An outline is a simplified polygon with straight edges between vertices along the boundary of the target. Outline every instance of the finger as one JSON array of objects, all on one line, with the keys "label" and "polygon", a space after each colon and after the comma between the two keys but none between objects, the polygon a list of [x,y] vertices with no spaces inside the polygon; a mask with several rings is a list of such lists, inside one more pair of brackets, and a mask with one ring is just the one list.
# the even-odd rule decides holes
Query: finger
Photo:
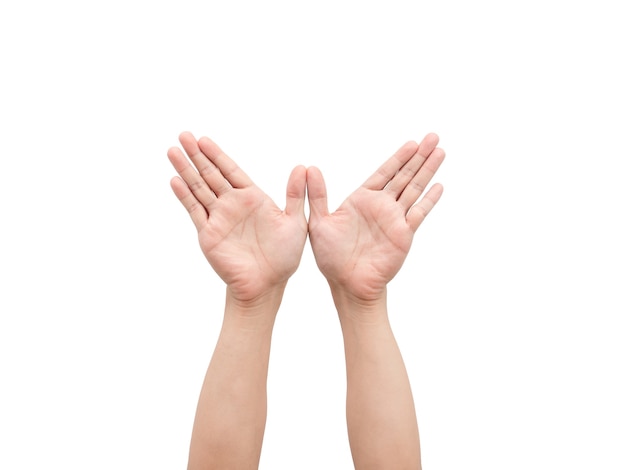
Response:
[{"label": "finger", "polygon": [[306,189],[306,180],[307,172],[305,166],[297,166],[291,173],[287,184],[286,203],[285,212],[287,215],[296,214],[304,214],[304,201]]},{"label": "finger", "polygon": [[329,215],[327,197],[327,192],[325,182],[321,172],[317,167],[308,167],[306,174],[306,180],[309,205],[312,219],[323,217]]},{"label": "finger", "polygon": [[206,137],[202,137],[197,143],[202,151],[220,171],[229,184],[236,188],[243,188],[253,184],[252,180],[247,175],[244,171],[240,169],[238,165],[219,148],[213,141]]},{"label": "finger", "polygon": [[181,150],[175,147],[173,147],[168,150],[167,154],[170,161],[176,171],[182,178],[188,188],[195,196],[198,201],[207,207],[215,201],[216,197],[214,193],[209,187],[205,181],[192,166],[187,158],[183,154]]},{"label": "finger", "polygon": [[411,208],[406,218],[411,229],[415,232],[439,200],[443,192],[443,186],[438,183],[431,187],[423,198]]},{"label": "finger", "polygon": [[436,148],[425,161],[417,173],[406,186],[397,201],[404,206],[407,210],[414,204],[421,195],[441,165],[445,157],[445,153],[441,148]]},{"label": "finger", "polygon": [[174,193],[179,200],[188,212],[198,231],[205,225],[208,219],[208,213],[205,207],[194,195],[185,182],[185,181],[178,177],[173,177],[170,183]]},{"label": "finger", "polygon": [[379,190],[383,189],[402,167],[408,162],[418,149],[418,144],[412,140],[406,143],[391,157],[371,176],[367,179],[363,185],[363,187],[373,190]]},{"label": "finger", "polygon": [[179,137],[180,142],[189,158],[193,163],[199,174],[209,187],[218,197],[232,188],[231,186],[215,165],[200,149],[197,141],[191,133],[187,132],[183,132]]},{"label": "finger", "polygon": [[389,183],[385,188],[385,190],[390,191],[396,199],[401,194],[409,182],[412,180],[423,164],[437,146],[439,139],[437,135],[433,133],[429,133],[420,143],[417,151],[411,158],[393,177]]}]

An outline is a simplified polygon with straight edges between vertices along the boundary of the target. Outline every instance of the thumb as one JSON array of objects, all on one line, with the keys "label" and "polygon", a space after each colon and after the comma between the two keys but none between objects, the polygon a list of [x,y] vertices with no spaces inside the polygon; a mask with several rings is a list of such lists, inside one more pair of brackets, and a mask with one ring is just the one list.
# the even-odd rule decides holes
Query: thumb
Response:
[{"label": "thumb", "polygon": [[323,217],[329,214],[328,209],[327,192],[325,182],[321,172],[317,167],[308,167],[306,175],[306,179],[311,218]]},{"label": "thumb", "polygon": [[287,187],[285,213],[288,215],[304,213],[304,201],[306,185],[306,168],[301,165],[293,169],[288,180]]}]

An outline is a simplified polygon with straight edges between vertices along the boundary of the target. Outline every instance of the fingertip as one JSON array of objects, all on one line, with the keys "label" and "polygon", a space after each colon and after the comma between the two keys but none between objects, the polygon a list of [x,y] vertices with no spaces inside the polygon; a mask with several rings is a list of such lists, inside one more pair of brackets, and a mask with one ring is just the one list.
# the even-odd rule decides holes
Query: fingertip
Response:
[{"label": "fingertip", "polygon": [[306,177],[307,168],[303,165],[298,165],[292,169],[292,174],[296,174],[305,176]]},{"label": "fingertip", "polygon": [[431,186],[431,187],[425,196],[433,202],[433,205],[437,203],[441,197],[444,191],[444,186],[440,183],[436,183]]},{"label": "fingertip", "polygon": [[413,154],[418,150],[419,146],[419,144],[414,140],[409,140],[404,144],[402,148],[404,148],[408,150]]},{"label": "fingertip", "polygon": [[215,144],[208,137],[204,136],[202,136],[198,139],[197,140],[198,146],[203,153],[204,153],[204,149]]},{"label": "fingertip", "polygon": [[203,136],[198,139],[198,145],[201,151],[208,157],[213,160],[218,156],[224,153],[222,149],[211,139],[205,136]]},{"label": "fingertip", "polygon": [[167,155],[170,160],[176,155],[179,150],[177,147],[170,147],[167,152]]},{"label": "fingertip", "polygon": [[199,145],[201,143],[202,143],[206,145],[214,144],[214,142],[209,138],[205,136],[201,136],[198,140]]},{"label": "fingertip", "polygon": [[311,182],[318,183],[321,181],[323,185],[324,179],[321,171],[318,167],[314,166],[310,166],[306,168],[306,173],[307,183]]},{"label": "fingertip", "polygon": [[320,170],[316,167],[309,167],[307,170],[307,180],[306,185],[307,193],[311,215],[313,218],[324,216],[328,214],[327,192],[324,179]]},{"label": "fingertip", "polygon": [[175,147],[171,147],[167,152],[167,157],[170,163],[177,173],[181,173],[185,167],[187,163],[186,158],[183,153],[179,148]]},{"label": "fingertip", "polygon": [[170,179],[170,186],[177,198],[181,200],[185,197],[189,190],[187,185],[182,178],[176,176]]},{"label": "fingertip", "polygon": [[301,165],[297,165],[292,171],[289,177],[287,185],[286,200],[285,212],[287,215],[298,214],[302,214],[304,210],[304,202],[306,191],[306,168]]},{"label": "fingertip", "polygon": [[407,221],[414,233],[416,231],[431,211],[436,205],[440,199],[443,192],[443,187],[440,183],[436,183],[430,187],[430,188],[422,199],[416,204],[411,207],[407,215]]},{"label": "fingertip", "polygon": [[[314,166],[309,166],[306,173],[307,181],[307,187],[313,186],[318,187],[324,184],[324,180],[321,171],[318,167]],[[310,194],[310,187],[309,192]]]},{"label": "fingertip", "polygon": [[306,189],[307,173],[307,168],[303,165],[298,165],[298,166],[294,168],[293,172],[297,175],[299,181]]},{"label": "fingertip", "polygon": [[304,198],[305,191],[306,185],[306,168],[302,165],[297,165],[292,171],[289,177],[288,184],[288,192],[287,196],[289,197]]},{"label": "fingertip", "polygon": [[192,140],[190,139],[196,140],[194,136],[191,132],[187,131],[184,131],[179,134],[179,141],[182,143],[183,140]]},{"label": "fingertip", "polygon": [[170,185],[173,187],[179,187],[186,186],[186,184],[182,178],[178,176],[175,176],[170,179]]}]

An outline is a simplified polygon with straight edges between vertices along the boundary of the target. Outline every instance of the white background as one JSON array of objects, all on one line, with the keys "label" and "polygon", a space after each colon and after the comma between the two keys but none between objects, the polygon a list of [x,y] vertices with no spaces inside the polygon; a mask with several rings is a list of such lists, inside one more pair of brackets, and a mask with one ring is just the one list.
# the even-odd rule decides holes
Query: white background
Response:
[{"label": "white background", "polygon": [[[185,469],[192,422],[201,382],[221,324],[224,288],[201,254],[190,219],[168,188],[172,169],[165,155],[183,129],[211,137],[282,207],[287,176],[296,164],[317,165],[325,173],[332,210],[404,142],[437,131],[448,157],[436,179],[446,187],[442,200],[417,233],[410,256],[389,289],[391,320],[412,381],[422,439],[423,464],[426,469],[626,469],[625,296],[624,160],[626,156],[625,19],[617,1],[438,2],[272,1],[3,2],[0,8],[0,218],[0,469]],[[307,245],[300,269],[291,280],[275,328],[269,380],[269,412],[261,469],[351,469],[344,415],[345,380],[340,330],[328,291]]]}]

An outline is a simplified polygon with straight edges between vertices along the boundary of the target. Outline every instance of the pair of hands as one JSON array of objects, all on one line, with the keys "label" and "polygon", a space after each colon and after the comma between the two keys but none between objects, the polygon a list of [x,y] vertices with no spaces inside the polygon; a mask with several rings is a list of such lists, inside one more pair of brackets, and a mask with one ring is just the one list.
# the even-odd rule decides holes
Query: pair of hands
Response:
[{"label": "pair of hands", "polygon": [[[326,188],[322,174],[316,167],[297,166],[292,172],[287,183],[286,207],[283,211],[210,139],[203,137],[198,140],[190,133],[184,131],[179,139],[186,155],[176,146],[168,150],[168,158],[179,175],[171,180],[172,189],[190,215],[198,232],[201,249],[212,267],[227,285],[232,296],[239,302],[253,302],[278,289],[283,290],[288,279],[298,267],[308,233],[318,267],[335,293],[337,289],[358,302],[375,302],[383,296],[388,282],[396,275],[408,254],[414,233],[441,196],[443,187],[436,183],[421,197],[446,155],[437,145],[439,140],[435,134],[428,134],[421,143],[407,142],[331,214],[328,209]],[[308,222],[304,213],[305,195],[308,191],[310,213]]]}]

